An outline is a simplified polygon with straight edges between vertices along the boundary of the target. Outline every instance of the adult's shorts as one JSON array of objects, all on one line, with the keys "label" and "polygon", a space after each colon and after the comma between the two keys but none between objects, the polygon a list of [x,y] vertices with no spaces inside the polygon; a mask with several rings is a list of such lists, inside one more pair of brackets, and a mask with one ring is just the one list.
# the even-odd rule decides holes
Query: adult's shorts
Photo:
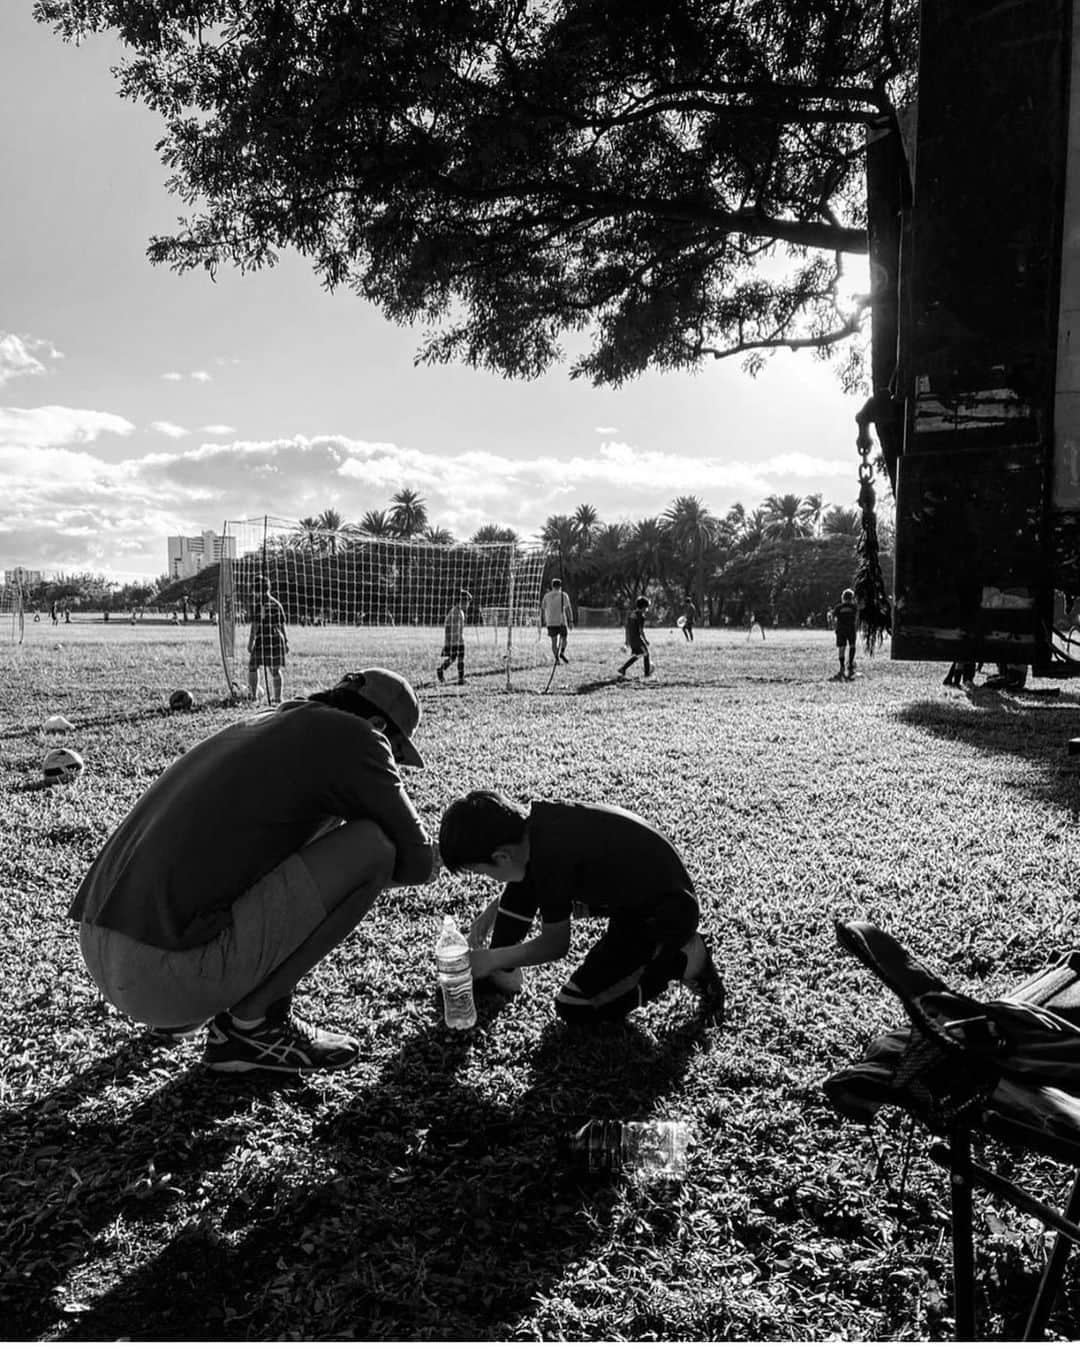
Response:
[{"label": "adult's shorts", "polygon": [[106,1000],[135,1021],[149,1026],[171,1027],[205,1020],[235,1004],[261,984],[325,919],[328,913],[308,867],[298,854],[291,855],[247,890],[232,906],[232,923],[204,945],[176,952],[153,946],[112,930],[84,921],[80,926],[80,947],[89,972]]}]

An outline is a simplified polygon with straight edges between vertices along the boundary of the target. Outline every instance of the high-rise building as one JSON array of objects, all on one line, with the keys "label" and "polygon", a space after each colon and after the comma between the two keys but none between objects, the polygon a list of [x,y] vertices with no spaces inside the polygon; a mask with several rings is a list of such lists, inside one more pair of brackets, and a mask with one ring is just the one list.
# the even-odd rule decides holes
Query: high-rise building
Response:
[{"label": "high-rise building", "polygon": [[43,572],[39,570],[33,570],[20,566],[6,569],[4,573],[4,584],[9,586],[20,585],[25,587],[43,584],[44,578]]},{"label": "high-rise building", "polygon": [[168,541],[168,575],[173,579],[181,579],[193,576],[206,567],[221,561],[223,557],[235,558],[235,539],[218,535],[212,530],[205,530],[200,536],[169,536]]}]

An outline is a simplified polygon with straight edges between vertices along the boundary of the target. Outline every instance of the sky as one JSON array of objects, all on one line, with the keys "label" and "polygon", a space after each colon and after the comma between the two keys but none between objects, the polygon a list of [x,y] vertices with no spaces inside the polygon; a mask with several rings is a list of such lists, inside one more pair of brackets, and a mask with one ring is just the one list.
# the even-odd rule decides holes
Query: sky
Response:
[{"label": "sky", "polygon": [[420,332],[396,326],[349,292],[326,293],[304,258],[285,253],[277,267],[257,273],[176,274],[145,259],[150,235],[169,233],[185,209],[165,188],[166,172],[154,148],[163,127],[145,107],[120,100],[111,71],[124,52],[109,35],[70,47],[31,17],[31,0],[0,3],[0,182],[3,186],[0,311],[0,566],[101,573],[121,581],[165,573],[168,538],[266,514],[293,519],[334,508],[348,521],[389,505],[392,492],[409,486],[425,500],[430,520],[465,540],[484,523],[499,523],[533,539],[548,517],[591,503],[604,523],[659,515],[680,495],[695,495],[717,516],[739,501],[750,510],[772,493],[821,494],[827,504],[853,506],[857,495],[856,399],[842,393],[835,371],[806,352],[778,354],[756,379],[742,372],[737,361],[712,362],[699,373],[651,373],[617,390],[570,381],[565,366],[532,381],[513,381],[463,366],[413,367]]}]

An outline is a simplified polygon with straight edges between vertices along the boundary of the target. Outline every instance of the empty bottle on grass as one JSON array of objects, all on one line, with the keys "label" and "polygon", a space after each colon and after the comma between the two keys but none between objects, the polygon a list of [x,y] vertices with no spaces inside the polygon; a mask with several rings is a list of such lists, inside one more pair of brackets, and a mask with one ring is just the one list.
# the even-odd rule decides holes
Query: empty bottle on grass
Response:
[{"label": "empty bottle on grass", "polygon": [[639,1180],[681,1180],[685,1177],[689,1131],[685,1122],[666,1120],[632,1121],[594,1118],[572,1132],[567,1140],[569,1157],[572,1163],[584,1171],[595,1174],[627,1175]]},{"label": "empty bottle on grass", "polygon": [[467,940],[452,917],[446,915],[435,947],[438,979],[443,998],[445,1024],[452,1029],[467,1029],[473,1027],[476,1021],[472,974]]}]

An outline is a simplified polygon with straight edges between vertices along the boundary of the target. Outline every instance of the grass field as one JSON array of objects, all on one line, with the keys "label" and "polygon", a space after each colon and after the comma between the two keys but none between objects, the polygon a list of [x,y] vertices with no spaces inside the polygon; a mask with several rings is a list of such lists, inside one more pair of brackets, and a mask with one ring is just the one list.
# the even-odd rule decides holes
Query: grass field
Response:
[{"label": "grass field", "polygon": [[[620,633],[577,632],[548,694],[544,665],[516,674],[517,692],[504,693],[497,664],[462,689],[433,687],[428,652],[412,652],[425,714],[417,739],[429,763],[409,787],[432,827],[449,798],[472,787],[496,785],[521,798],[555,796],[621,804],[660,824],[685,854],[728,979],[728,1028],[700,1033],[680,987],[617,1029],[569,1034],[552,1016],[553,992],[598,930],[580,923],[567,963],[530,972],[521,997],[483,1002],[477,1030],[461,1036],[442,1028],[433,989],[433,943],[443,909],[466,921],[495,892],[465,877],[388,893],[358,931],[300,987],[300,1011],[360,1036],[365,1050],[353,1071],[294,1086],[217,1080],[199,1070],[199,1044],[168,1048],[101,1004],[82,967],[66,906],[88,863],[139,792],[186,747],[244,712],[226,705],[213,628],[29,627],[25,645],[0,649],[0,767],[5,805],[0,889],[0,1326],[9,1338],[478,1340],[923,1338],[948,1332],[949,1257],[946,1178],[917,1145],[901,1197],[906,1121],[890,1115],[870,1134],[833,1116],[819,1085],[874,1033],[903,1019],[896,1004],[835,947],[833,916],[871,917],[966,992],[997,994],[1077,941],[1077,764],[1064,751],[1080,720],[1076,691],[968,694],[940,686],[944,668],[862,657],[856,682],[836,684],[829,633],[700,632],[692,647],[675,631],[655,632],[656,676],[615,685]],[[688,1180],[672,1194],[621,1181],[583,1184],[558,1159],[555,1142],[565,1120],[586,1114],[687,1119],[694,1132]],[[979,1256],[987,1335],[1011,1335],[1045,1241],[1035,1223],[981,1206]],[[288,688],[308,692],[348,669],[405,655],[327,631],[294,643]],[[43,718],[56,711],[77,725],[63,740],[85,755],[86,774],[73,786],[39,789]],[[1080,1299],[1072,1283],[1052,1329],[1080,1334]],[[195,692],[196,711],[168,716],[163,704],[177,685]],[[1038,1173],[1046,1197],[1058,1198],[1064,1177]]]}]

